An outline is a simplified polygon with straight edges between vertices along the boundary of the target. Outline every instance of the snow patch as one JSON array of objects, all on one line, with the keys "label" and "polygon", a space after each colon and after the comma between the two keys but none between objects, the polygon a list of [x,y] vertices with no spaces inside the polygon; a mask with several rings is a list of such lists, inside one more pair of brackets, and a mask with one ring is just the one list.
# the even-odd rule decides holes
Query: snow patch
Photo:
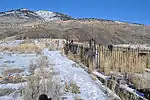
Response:
[{"label": "snow patch", "polygon": [[115,22],[115,23],[122,24],[124,24],[124,22],[116,21]]},{"label": "snow patch", "polygon": [[150,47],[146,44],[119,44],[117,45],[113,45],[114,47],[118,47],[127,48],[138,49],[139,47],[139,50],[150,50]]},{"label": "snow patch", "polygon": [[57,15],[54,13],[49,11],[41,10],[40,11],[36,11],[35,13],[42,18],[43,18],[48,21],[51,20],[57,20],[59,18],[53,18]]},{"label": "snow patch", "polygon": [[11,83],[5,84],[0,84],[0,89],[17,89],[15,90],[22,88],[24,88],[27,84],[25,81],[24,83],[20,83],[12,84]]},{"label": "snow patch", "polygon": [[94,71],[93,74],[98,76],[104,79],[107,79],[107,77],[98,72]]}]

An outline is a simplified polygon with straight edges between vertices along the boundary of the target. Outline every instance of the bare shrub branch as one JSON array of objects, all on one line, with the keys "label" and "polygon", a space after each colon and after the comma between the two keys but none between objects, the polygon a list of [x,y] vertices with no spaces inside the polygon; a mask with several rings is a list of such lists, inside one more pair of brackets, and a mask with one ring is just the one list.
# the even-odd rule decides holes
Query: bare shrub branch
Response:
[{"label": "bare shrub branch", "polygon": [[37,100],[40,94],[45,94],[52,98],[54,100],[58,100],[61,94],[60,92],[62,87],[60,84],[60,80],[55,76],[54,77],[53,72],[51,64],[50,65],[49,61],[46,56],[41,56],[36,62],[35,64],[32,60],[29,67],[30,72],[31,72],[34,74],[29,78],[27,86],[24,91],[24,100]]}]

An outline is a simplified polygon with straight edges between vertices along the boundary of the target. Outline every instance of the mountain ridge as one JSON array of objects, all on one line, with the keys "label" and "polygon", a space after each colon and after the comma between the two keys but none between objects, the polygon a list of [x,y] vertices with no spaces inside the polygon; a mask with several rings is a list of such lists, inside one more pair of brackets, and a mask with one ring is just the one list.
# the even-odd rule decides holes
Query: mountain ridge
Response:
[{"label": "mountain ridge", "polygon": [[144,43],[150,43],[150,26],[147,26],[143,24],[131,23],[119,21],[110,20],[106,19],[90,18],[74,18],[65,14],[57,12],[52,12],[43,10],[37,11],[31,11],[27,9],[19,9],[15,10],[11,10],[6,12],[1,12],[0,15],[0,39],[12,36],[16,36],[16,39],[20,39],[28,37],[31,38],[70,38],[79,41],[87,41],[92,38],[96,39],[97,43],[107,44],[111,42],[112,43],[116,44],[125,43],[133,43],[141,41]]},{"label": "mountain ridge", "polygon": [[[94,20],[103,21],[107,21],[118,22],[122,23],[135,24],[139,25],[150,26],[148,25],[140,23],[132,22],[118,20],[114,20],[102,18],[91,18],[93,17],[89,18],[85,18],[87,17],[83,18],[78,17],[80,18],[74,18],[66,14],[61,13],[57,12],[53,12],[48,10],[42,10],[32,11],[28,9],[24,8],[20,8],[20,9],[11,10],[0,12],[0,14],[3,14],[7,12],[18,11],[24,11],[25,12],[26,11],[34,13],[38,14],[36,13],[41,11],[46,12],[51,12],[52,14],[59,15],[63,15],[69,18],[66,20]],[[47,21],[49,21],[48,19]],[[39,17],[40,17],[40,16],[39,15]],[[62,18],[62,20],[63,20],[63,19]]]}]

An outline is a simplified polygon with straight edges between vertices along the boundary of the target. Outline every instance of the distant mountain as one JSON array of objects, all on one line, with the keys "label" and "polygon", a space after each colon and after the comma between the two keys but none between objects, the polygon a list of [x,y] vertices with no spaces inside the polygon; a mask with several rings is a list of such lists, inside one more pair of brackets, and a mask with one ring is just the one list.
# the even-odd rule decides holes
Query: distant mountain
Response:
[{"label": "distant mountain", "polygon": [[56,12],[52,12],[43,10],[37,11],[31,11],[27,9],[15,9],[17,10],[12,10],[4,12],[0,12],[0,17],[14,17],[18,18],[22,19],[20,18],[25,19],[39,19],[47,21],[56,20],[68,20],[73,19],[73,18],[67,15],[60,13]]},{"label": "distant mountain", "polygon": [[4,12],[0,12],[0,16],[3,17],[10,17],[23,18],[27,19],[32,18],[40,18],[36,13],[27,9],[18,9],[16,10],[12,10]]},{"label": "distant mountain", "polygon": [[50,38],[48,37],[55,38],[70,38],[76,40],[82,41],[86,41],[92,38],[95,38],[97,43],[104,44],[112,43],[116,44],[125,43],[136,43],[134,42],[146,43],[150,44],[150,26],[147,26],[142,24],[134,23],[130,23],[121,21],[117,21],[105,19],[89,18],[74,18],[68,15],[62,13],[47,11],[45,10],[33,11],[26,9],[15,9],[17,10],[13,10],[2,12],[0,12],[0,38],[10,37],[13,36],[18,39],[29,37],[30,38],[46,38],[44,37]]}]

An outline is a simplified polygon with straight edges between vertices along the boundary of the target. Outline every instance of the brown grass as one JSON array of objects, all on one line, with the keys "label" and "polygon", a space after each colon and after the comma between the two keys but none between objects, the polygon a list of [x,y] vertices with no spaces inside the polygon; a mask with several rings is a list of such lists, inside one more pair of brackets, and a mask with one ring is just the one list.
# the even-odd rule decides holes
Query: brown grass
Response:
[{"label": "brown grass", "polygon": [[150,88],[150,84],[148,83],[150,83],[149,74],[145,73],[141,74],[134,74],[130,75],[130,80],[136,87],[137,88],[139,89]]},{"label": "brown grass", "polygon": [[26,44],[21,44],[16,46],[10,47],[5,47],[7,46],[1,47],[1,51],[5,51],[16,52],[29,53],[35,53],[40,51],[41,49],[39,47],[32,43],[24,43]]}]

